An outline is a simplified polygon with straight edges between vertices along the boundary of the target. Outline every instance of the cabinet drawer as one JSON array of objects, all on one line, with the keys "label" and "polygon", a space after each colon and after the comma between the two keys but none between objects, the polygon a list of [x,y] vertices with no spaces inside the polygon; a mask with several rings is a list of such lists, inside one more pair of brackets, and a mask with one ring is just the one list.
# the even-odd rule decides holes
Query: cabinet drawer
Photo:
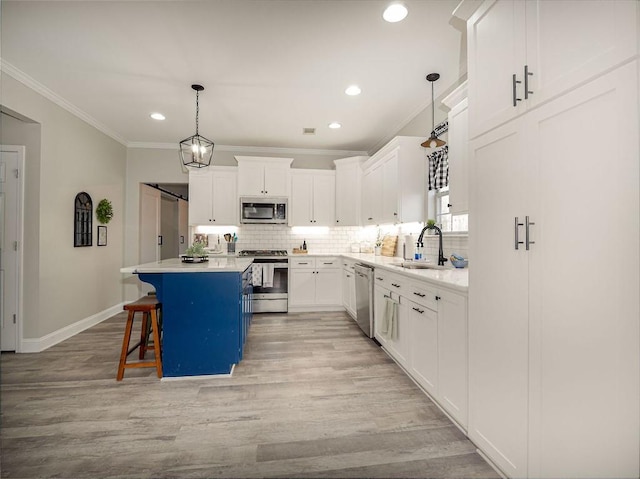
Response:
[{"label": "cabinet drawer", "polygon": [[335,268],[339,268],[341,265],[340,259],[336,257],[318,257],[314,259],[317,270],[324,269]]},{"label": "cabinet drawer", "polygon": [[403,296],[412,301],[420,305],[435,311],[437,310],[437,300],[438,294],[436,289],[425,283],[417,282],[409,282],[406,286],[403,292]]},{"label": "cabinet drawer", "polygon": [[289,260],[290,267],[294,269],[310,269],[315,268],[315,258],[311,257],[312,258],[306,257],[291,257]]},{"label": "cabinet drawer", "polygon": [[402,294],[408,285],[407,279],[399,275],[385,271],[377,270],[374,272],[375,283],[386,288],[391,291]]}]

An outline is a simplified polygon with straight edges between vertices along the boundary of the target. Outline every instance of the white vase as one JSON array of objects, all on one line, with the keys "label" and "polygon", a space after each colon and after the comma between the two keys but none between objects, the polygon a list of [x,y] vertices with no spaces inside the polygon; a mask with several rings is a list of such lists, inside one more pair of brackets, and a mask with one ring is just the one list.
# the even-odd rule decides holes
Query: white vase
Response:
[{"label": "white vase", "polygon": [[376,256],[380,256],[381,254],[381,248],[382,250],[381,246],[376,246],[374,250]]}]

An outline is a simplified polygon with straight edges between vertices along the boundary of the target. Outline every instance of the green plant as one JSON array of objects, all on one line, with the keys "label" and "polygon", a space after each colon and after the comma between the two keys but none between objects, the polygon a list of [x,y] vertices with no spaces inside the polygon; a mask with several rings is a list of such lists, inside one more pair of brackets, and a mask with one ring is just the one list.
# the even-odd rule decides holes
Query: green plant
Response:
[{"label": "green plant", "polygon": [[96,216],[99,222],[103,224],[107,224],[113,217],[113,210],[111,202],[107,198],[100,200],[96,208]]},{"label": "green plant", "polygon": [[375,246],[377,247],[381,247],[383,242],[383,236],[381,232],[380,228],[378,228],[377,233],[377,237],[375,242]]},{"label": "green plant", "polygon": [[433,219],[428,219],[427,222],[427,228],[429,229],[433,229],[436,224],[436,221]]},{"label": "green plant", "polygon": [[207,256],[207,255],[204,248],[204,244],[199,242],[195,242],[185,250],[185,254],[188,256],[195,257],[202,257]]}]

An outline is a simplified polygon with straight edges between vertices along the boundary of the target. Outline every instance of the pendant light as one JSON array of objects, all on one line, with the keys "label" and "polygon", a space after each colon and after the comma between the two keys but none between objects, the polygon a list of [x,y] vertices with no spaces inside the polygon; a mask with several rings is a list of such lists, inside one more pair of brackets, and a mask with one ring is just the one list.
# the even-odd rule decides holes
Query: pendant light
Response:
[{"label": "pendant light", "polygon": [[202,85],[195,84],[190,87],[196,91],[196,131],[195,135],[185,139],[180,142],[180,154],[183,165],[187,167],[198,168],[208,167],[211,163],[214,146],[213,142],[200,135],[198,131],[199,107],[199,93],[205,89]]},{"label": "pendant light", "polygon": [[446,143],[445,141],[438,139],[435,133],[434,112],[435,107],[434,104],[434,82],[438,80],[441,76],[437,73],[431,73],[426,76],[427,81],[431,82],[432,96],[432,131],[430,137],[426,141],[421,144],[422,147],[429,148],[435,148],[444,146]]}]

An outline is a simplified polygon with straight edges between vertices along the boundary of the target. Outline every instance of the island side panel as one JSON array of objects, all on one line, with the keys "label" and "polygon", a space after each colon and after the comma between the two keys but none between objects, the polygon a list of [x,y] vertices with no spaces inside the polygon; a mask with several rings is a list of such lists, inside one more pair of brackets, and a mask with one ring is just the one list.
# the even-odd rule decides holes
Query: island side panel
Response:
[{"label": "island side panel", "polygon": [[163,331],[163,376],[170,377],[221,374],[230,373],[232,366],[240,360],[241,295],[242,291],[241,274],[236,272],[222,272],[208,273],[199,272],[195,273],[147,273],[139,275],[140,280],[154,284],[159,299],[162,303]]}]

